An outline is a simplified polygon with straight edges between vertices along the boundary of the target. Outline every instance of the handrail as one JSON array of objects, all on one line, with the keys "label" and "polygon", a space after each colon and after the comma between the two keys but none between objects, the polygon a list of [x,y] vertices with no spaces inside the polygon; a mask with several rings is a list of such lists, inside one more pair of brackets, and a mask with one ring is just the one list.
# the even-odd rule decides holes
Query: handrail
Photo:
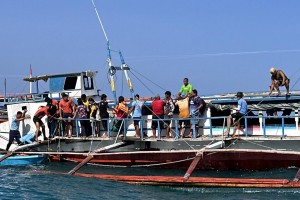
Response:
[{"label": "handrail", "polygon": [[[87,119],[89,118],[84,119],[74,118],[76,119],[64,118],[60,120],[71,120],[75,121],[75,128],[77,138],[79,135],[79,129],[78,122],[84,120],[90,121],[92,126],[92,136],[95,136],[95,128],[94,124],[98,126],[98,131],[104,131],[100,129],[100,121],[105,120],[107,121],[107,127],[109,127],[107,133],[109,138],[111,135],[111,128],[115,120],[123,120],[123,124],[122,129],[123,127],[124,136],[125,138],[128,131],[134,131],[134,129],[128,129],[127,126],[131,121],[136,120],[140,120],[140,126],[141,139],[145,139],[143,138],[143,134],[145,130],[148,131],[152,129],[144,125],[145,121],[149,120],[158,122],[157,133],[158,139],[162,139],[161,130],[165,127],[161,127],[161,123],[168,121],[173,121],[172,126],[170,127],[175,134],[175,139],[179,139],[179,128],[178,124],[179,120],[187,120],[191,121],[193,137],[194,140],[197,136],[195,128],[195,124],[200,120],[204,120],[201,122],[205,122],[209,121],[210,126],[199,126],[199,128],[205,129],[209,129],[210,134],[209,135],[211,138],[215,136],[212,130],[220,126],[212,126],[212,120],[219,119],[226,120],[227,116],[220,116],[216,117],[205,117],[183,118],[161,119],[151,119],[139,118],[141,119],[133,118],[135,119],[129,118],[124,118],[120,119],[114,118],[108,118],[97,120],[99,119]],[[281,125],[276,127],[281,127],[281,137],[284,138],[285,136],[285,119],[292,118],[296,120],[297,116],[244,116],[244,128],[245,136],[248,137],[249,135],[248,129],[249,129],[248,119],[257,119],[262,118],[262,124],[256,124],[261,126],[262,131],[262,136],[267,137],[267,128],[266,119],[281,119]],[[61,132],[61,137],[63,134]]]}]

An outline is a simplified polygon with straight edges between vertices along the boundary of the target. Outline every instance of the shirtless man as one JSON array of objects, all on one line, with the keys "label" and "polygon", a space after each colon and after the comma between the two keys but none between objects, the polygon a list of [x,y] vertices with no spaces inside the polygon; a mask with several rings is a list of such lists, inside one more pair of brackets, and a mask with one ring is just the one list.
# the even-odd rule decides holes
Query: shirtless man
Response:
[{"label": "shirtless man", "polygon": [[289,86],[290,80],[285,74],[282,70],[275,70],[277,69],[273,68],[274,67],[270,68],[271,78],[271,83],[269,95],[271,95],[275,87],[278,93],[277,94],[278,97],[280,94],[279,86],[285,86],[286,88],[286,95],[289,95]]}]

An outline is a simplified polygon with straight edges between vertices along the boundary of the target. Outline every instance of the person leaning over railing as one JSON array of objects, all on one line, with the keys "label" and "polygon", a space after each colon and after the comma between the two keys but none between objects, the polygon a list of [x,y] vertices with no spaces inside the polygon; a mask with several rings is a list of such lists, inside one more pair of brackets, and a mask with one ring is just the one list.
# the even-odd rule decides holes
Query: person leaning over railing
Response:
[{"label": "person leaning over railing", "polygon": [[34,123],[36,127],[35,135],[35,139],[37,143],[38,141],[38,133],[40,130],[41,127],[42,129],[42,131],[44,139],[45,140],[49,139],[46,137],[45,126],[42,120],[43,117],[46,116],[47,116],[49,119],[50,115],[48,112],[50,105],[48,104],[45,106],[40,106],[34,115],[33,120]]}]

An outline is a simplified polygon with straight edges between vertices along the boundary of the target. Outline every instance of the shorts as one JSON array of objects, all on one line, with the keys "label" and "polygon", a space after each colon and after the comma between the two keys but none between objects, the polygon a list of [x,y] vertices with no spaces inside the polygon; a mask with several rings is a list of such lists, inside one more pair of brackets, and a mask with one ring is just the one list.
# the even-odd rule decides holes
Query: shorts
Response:
[{"label": "shorts", "polygon": [[73,118],[73,114],[71,113],[63,113],[63,118]]},{"label": "shorts", "polygon": [[33,118],[33,122],[36,124],[38,122],[40,126],[44,126],[44,124],[41,119],[37,118],[39,117],[34,116]]},{"label": "shorts", "polygon": [[194,119],[196,118],[190,120],[190,127],[193,128],[193,124],[195,124],[195,127],[198,128],[199,126],[199,124],[200,120],[198,119]]},{"label": "shorts", "polygon": [[151,121],[153,122],[152,123],[151,127],[152,129],[156,129],[158,126],[158,121],[161,129],[162,127],[163,129],[163,121],[164,115],[152,115],[152,119],[155,119]]},{"label": "shorts", "polygon": [[170,126],[172,119],[172,117],[171,119],[168,115],[164,117],[166,118],[164,119],[168,119],[169,120],[164,120],[164,126],[165,128]]},{"label": "shorts", "polygon": [[[68,119],[69,118],[73,118],[73,114],[71,113],[63,113],[63,118]],[[72,120],[69,120],[65,122],[72,123]]]},{"label": "shorts", "polygon": [[107,124],[108,120],[106,120],[110,117],[107,115],[105,115],[101,116],[100,114],[100,118],[103,120],[101,120],[103,128],[105,132],[108,131],[108,122]]},{"label": "shorts", "polygon": [[141,121],[141,118],[137,117],[133,117],[134,122],[134,126],[139,126],[139,122]]},{"label": "shorts", "polygon": [[241,118],[243,118],[245,115],[239,112],[238,112],[231,114],[231,117],[236,119],[234,120],[239,122]]},{"label": "shorts", "polygon": [[190,123],[189,120],[179,120],[179,128],[184,128],[189,127]]}]

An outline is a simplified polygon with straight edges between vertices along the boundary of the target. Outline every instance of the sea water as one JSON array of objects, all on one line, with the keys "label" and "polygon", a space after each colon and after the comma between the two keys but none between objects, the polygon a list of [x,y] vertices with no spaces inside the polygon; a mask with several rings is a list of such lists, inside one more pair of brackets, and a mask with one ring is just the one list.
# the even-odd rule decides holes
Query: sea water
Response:
[{"label": "sea water", "polygon": [[[232,200],[239,199],[270,199],[274,200],[293,199],[300,199],[300,189],[265,189],[233,188],[217,188],[185,187],[154,186],[142,185],[134,185],[106,180],[91,178],[78,177],[64,174],[73,168],[77,164],[71,163],[45,163],[47,164],[28,166],[4,166],[0,167],[0,199],[63,199],[108,199],[112,200],[117,199],[152,199],[167,200],[172,199],[176,200],[183,199],[195,199],[208,200],[228,199]],[[213,170],[209,171],[197,171],[191,175],[194,176],[229,177],[252,178],[284,178],[293,179],[298,169],[296,168],[284,169],[266,171],[217,171]],[[186,170],[161,169],[139,168],[117,168],[93,166],[88,165],[82,168],[79,172],[90,173],[94,173],[132,175],[174,175],[182,176]]]}]

